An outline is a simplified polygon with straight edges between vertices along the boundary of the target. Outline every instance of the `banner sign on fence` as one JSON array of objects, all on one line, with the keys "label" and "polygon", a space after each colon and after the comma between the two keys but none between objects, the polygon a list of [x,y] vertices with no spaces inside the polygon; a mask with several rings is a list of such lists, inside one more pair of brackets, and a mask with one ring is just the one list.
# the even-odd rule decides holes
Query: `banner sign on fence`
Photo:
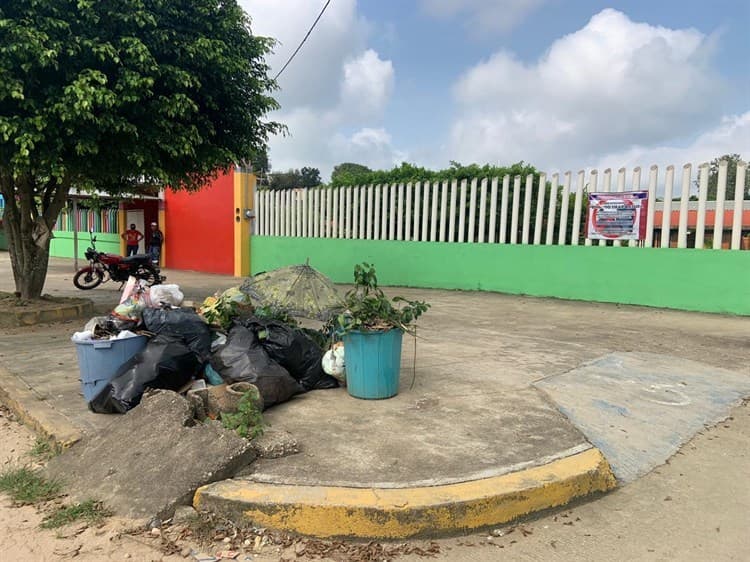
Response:
[{"label": "banner sign on fence", "polygon": [[602,240],[644,240],[646,233],[646,221],[648,205],[648,191],[634,191],[630,192],[589,193],[589,202],[587,228],[587,238]]}]

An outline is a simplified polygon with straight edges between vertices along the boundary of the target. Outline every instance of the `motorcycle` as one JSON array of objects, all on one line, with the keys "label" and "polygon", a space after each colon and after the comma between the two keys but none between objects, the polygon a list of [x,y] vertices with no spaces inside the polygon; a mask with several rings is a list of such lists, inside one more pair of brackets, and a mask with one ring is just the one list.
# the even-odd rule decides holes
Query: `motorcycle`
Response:
[{"label": "motorcycle", "polygon": [[89,261],[89,265],[80,269],[73,278],[74,285],[80,290],[90,290],[109,280],[125,283],[130,276],[145,280],[149,286],[162,283],[167,278],[160,274],[158,266],[152,263],[151,256],[147,254],[141,254],[125,257],[115,254],[100,252],[95,247],[96,237],[90,232],[91,246],[85,251],[85,257]]}]

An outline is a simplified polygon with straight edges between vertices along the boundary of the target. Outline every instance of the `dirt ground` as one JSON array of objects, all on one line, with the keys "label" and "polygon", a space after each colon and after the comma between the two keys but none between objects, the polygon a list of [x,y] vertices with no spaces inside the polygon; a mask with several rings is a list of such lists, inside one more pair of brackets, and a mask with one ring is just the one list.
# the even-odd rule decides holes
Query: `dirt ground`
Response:
[{"label": "dirt ground", "polygon": [[[699,434],[663,466],[635,482],[604,496],[521,523],[463,537],[385,545],[299,540],[283,536],[277,544],[269,544],[256,551],[254,540],[240,550],[236,560],[262,562],[285,560],[307,560],[373,562],[387,560],[414,562],[431,559],[459,562],[493,562],[498,560],[559,561],[627,560],[649,561],[744,561],[750,551],[750,487],[746,486],[750,465],[750,407],[747,403],[734,409],[727,420]],[[88,561],[132,560],[141,562],[196,560],[191,551],[197,548],[194,541],[174,537],[180,533],[174,527],[164,526],[163,536],[176,538],[175,554],[165,554],[166,539],[141,531],[129,535],[130,522],[112,519],[99,526],[71,525],[56,531],[39,529],[45,508],[13,506],[8,498],[0,494],[0,550],[3,559],[24,562],[75,560]],[[8,465],[33,463],[29,453],[36,437],[0,406],[0,471]],[[227,547],[221,538],[199,552],[214,554]],[[208,530],[214,538],[220,536],[218,528]]]},{"label": "dirt ground", "polygon": [[[158,562],[226,560],[265,562],[284,560],[316,560],[342,562],[377,562],[411,554],[420,558],[438,553],[439,549],[433,542],[417,541],[409,544],[349,543],[341,541],[320,541],[273,533],[263,529],[236,529],[230,523],[212,519],[197,527],[164,522],[157,534],[145,530],[142,523],[112,517],[99,524],[76,523],[54,530],[41,529],[40,525],[45,515],[66,499],[64,498],[39,505],[16,505],[5,495],[0,492],[0,559],[18,562],[40,562],[71,560],[86,562],[133,560],[139,562]],[[26,466],[39,466],[31,454],[36,438],[33,432],[18,422],[4,406],[0,405],[0,472],[9,467]]]}]

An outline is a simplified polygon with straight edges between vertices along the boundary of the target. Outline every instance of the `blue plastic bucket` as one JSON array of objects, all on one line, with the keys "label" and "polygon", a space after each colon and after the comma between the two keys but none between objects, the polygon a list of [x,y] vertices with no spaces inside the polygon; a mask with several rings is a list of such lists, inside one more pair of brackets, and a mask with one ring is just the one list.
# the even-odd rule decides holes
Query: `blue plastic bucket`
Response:
[{"label": "blue plastic bucket", "polygon": [[97,395],[116,374],[119,368],[136,354],[144,349],[148,340],[145,335],[115,340],[96,340],[81,342],[75,342],[79,365],[81,386],[84,398],[88,402],[94,399]]},{"label": "blue plastic bucket", "polygon": [[347,390],[351,396],[363,399],[383,399],[393,397],[398,393],[403,331],[397,329],[387,331],[377,332],[350,332],[343,337],[345,352]]}]

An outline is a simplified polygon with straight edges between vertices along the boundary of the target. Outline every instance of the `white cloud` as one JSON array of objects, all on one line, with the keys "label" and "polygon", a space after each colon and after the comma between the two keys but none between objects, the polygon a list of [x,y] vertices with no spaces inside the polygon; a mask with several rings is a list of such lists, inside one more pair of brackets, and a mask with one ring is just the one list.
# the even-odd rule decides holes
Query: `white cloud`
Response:
[{"label": "white cloud", "polygon": [[473,67],[461,77],[454,89],[460,113],[451,128],[450,157],[463,161],[527,161],[541,167],[584,167],[600,155],[623,150],[633,145],[652,146],[689,135],[719,118],[715,109],[723,87],[722,80],[712,69],[713,39],[693,29],[676,30],[634,22],[618,11],[606,9],[593,17],[583,29],[555,41],[535,64],[525,64],[506,51],[501,51]]},{"label": "white cloud", "polygon": [[341,87],[341,102],[342,110],[365,116],[379,116],[382,112],[393,91],[394,79],[394,70],[391,60],[381,60],[375,50],[369,49],[360,56],[345,63],[343,69],[343,81]]},{"label": "white cloud", "polygon": [[496,31],[504,32],[508,31],[522,21],[528,15],[547,0],[422,0],[423,9],[432,16],[445,19],[461,16],[468,18],[467,25],[472,29],[484,34]]},{"label": "white cloud", "polygon": [[625,167],[629,169],[638,166],[645,170],[651,165],[656,164],[662,171],[667,164],[679,167],[688,162],[696,166],[723,155],[738,153],[747,161],[750,157],[750,111],[740,115],[723,117],[718,124],[701,134],[691,142],[683,146],[665,144],[650,146],[639,145],[602,156],[595,165],[600,169]]},{"label": "white cloud", "polygon": [[390,168],[408,159],[408,154],[394,148],[390,134],[382,128],[362,128],[351,136],[337,135],[332,140],[331,147],[342,161],[364,163],[373,168]]},{"label": "white cloud", "polygon": [[[291,108],[301,105],[312,107],[324,107],[337,96],[340,73],[345,60],[366,48],[369,25],[357,12],[357,0],[337,0],[331,3],[306,42],[279,79],[281,90],[275,93],[283,108]],[[252,20],[252,31],[257,35],[274,37],[279,43],[268,60],[274,76],[280,70],[302,40],[321,9],[321,3],[308,0],[239,0],[240,5],[247,11]]]},{"label": "white cloud", "polygon": [[[398,154],[391,146],[390,135],[378,127],[393,91],[396,72],[391,61],[382,59],[376,51],[366,47],[372,25],[358,14],[356,0],[339,0],[332,2],[306,43],[279,79],[280,91],[274,94],[283,107],[271,117],[287,125],[290,135],[271,138],[269,155],[273,169],[280,170],[293,167],[310,166],[319,167],[324,179],[336,164],[345,161],[354,161],[373,166],[392,160],[390,154]],[[268,59],[274,74],[278,72],[304,36],[320,10],[322,4],[308,0],[239,0],[251,16],[253,33],[274,37],[281,43]]]}]

